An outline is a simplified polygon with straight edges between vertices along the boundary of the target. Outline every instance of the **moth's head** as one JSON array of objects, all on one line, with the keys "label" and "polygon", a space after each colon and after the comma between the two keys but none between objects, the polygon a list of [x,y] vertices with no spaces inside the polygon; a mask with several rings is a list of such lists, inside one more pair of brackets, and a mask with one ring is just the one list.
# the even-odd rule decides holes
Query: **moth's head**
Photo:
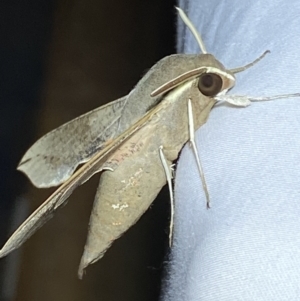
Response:
[{"label": "moth's head", "polygon": [[235,77],[233,73],[225,68],[222,63],[219,62],[213,55],[205,53],[206,54],[201,54],[197,56],[196,63],[199,67],[186,73],[195,75],[198,79],[198,86],[200,91],[203,95],[213,97],[221,93],[225,93],[235,85]]}]

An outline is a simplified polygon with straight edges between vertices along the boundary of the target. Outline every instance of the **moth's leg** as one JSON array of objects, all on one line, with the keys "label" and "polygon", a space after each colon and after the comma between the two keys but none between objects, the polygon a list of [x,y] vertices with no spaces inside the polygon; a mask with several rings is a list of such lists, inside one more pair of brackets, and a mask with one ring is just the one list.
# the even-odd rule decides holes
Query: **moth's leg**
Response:
[{"label": "moth's leg", "polygon": [[165,173],[167,180],[170,196],[171,215],[170,222],[169,241],[170,248],[172,245],[173,232],[174,218],[174,201],[173,192],[172,179],[173,165],[169,167],[165,156],[163,152],[163,146],[160,146],[159,149],[159,153],[160,157]]},{"label": "moth's leg", "polygon": [[171,174],[172,180],[175,176],[175,168],[176,164],[171,164],[170,166]]},{"label": "moth's leg", "polygon": [[233,105],[240,107],[245,107],[249,106],[252,102],[265,101],[269,101],[279,99],[287,98],[300,97],[300,93],[297,93],[293,94],[288,94],[278,95],[267,97],[253,97],[242,95],[219,95],[215,97],[216,100],[220,102],[226,102]]},{"label": "moth's leg", "polygon": [[191,147],[192,147],[196,160],[196,161],[199,171],[202,183],[206,198],[206,202],[207,208],[210,208],[210,200],[206,182],[202,166],[198,153],[197,147],[195,141],[195,137],[194,133],[195,133],[194,125],[194,121],[192,109],[192,104],[190,98],[188,101],[188,115],[189,129],[189,133],[190,139],[189,137]]}]

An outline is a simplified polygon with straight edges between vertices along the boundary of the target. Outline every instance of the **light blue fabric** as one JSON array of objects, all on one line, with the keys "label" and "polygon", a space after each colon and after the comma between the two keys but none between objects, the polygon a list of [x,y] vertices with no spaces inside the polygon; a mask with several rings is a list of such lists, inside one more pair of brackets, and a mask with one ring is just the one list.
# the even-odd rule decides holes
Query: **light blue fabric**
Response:
[{"label": "light blue fabric", "polygon": [[[188,145],[183,150],[177,167],[175,189],[175,218],[174,241],[163,296],[163,301],[236,300],[300,300],[300,98],[254,103],[248,108],[236,108],[224,105],[212,109],[208,122],[197,131],[196,137],[211,199],[211,209],[206,210],[204,194],[193,154]],[[266,50],[272,51],[261,62],[237,76],[236,85],[229,94],[264,96],[300,92],[300,2],[296,0],[256,0],[250,1],[230,0],[211,0],[185,1],[178,3],[187,13],[202,35],[208,51],[213,54],[229,69],[250,63]],[[199,49],[192,36],[179,21],[178,49],[188,53],[197,53]]]}]

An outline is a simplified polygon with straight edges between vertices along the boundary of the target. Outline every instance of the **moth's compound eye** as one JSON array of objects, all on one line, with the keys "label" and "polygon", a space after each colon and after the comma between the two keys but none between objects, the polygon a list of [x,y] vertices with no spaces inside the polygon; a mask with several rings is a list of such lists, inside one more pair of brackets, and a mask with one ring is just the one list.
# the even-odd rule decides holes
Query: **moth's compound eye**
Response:
[{"label": "moth's compound eye", "polygon": [[199,77],[198,86],[199,89],[202,94],[206,96],[214,96],[218,94],[221,90],[223,85],[222,78],[218,75],[214,73],[204,73]]}]

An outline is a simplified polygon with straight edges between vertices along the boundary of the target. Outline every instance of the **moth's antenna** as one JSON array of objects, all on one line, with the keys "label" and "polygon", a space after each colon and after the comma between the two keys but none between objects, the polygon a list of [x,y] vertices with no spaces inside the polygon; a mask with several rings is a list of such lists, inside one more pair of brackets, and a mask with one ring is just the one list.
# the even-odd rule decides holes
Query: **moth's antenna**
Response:
[{"label": "moth's antenna", "polygon": [[179,17],[180,16],[182,20],[185,24],[190,30],[194,36],[197,41],[200,48],[203,54],[206,54],[207,52],[204,44],[200,35],[193,24],[192,23],[184,12],[183,10],[178,7],[175,7],[179,13]]},{"label": "moth's antenna", "polygon": [[259,62],[260,60],[264,58],[266,54],[270,53],[270,51],[268,50],[266,51],[259,57],[252,62],[244,66],[228,70],[231,71],[229,72],[236,74],[234,73],[242,72],[247,69],[253,66]]}]

